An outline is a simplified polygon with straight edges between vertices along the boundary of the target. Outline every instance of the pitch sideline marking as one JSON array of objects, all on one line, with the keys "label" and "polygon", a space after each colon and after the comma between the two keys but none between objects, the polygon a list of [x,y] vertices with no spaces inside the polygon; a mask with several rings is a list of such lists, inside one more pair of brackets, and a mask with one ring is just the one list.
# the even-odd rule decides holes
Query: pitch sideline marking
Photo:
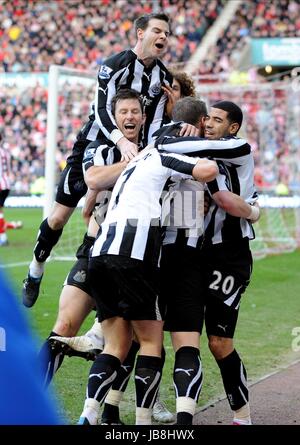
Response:
[{"label": "pitch sideline marking", "polygon": [[[263,376],[252,382],[248,382],[248,388],[249,388],[267,379],[268,378],[273,376],[299,363],[300,363],[300,359],[296,359],[296,360],[288,364],[280,366],[274,371]],[[215,400],[209,402],[205,405],[197,410],[195,414],[199,414],[201,412],[205,411],[209,408],[214,406],[217,403],[227,399],[226,395],[225,397],[220,397],[215,399]]]},{"label": "pitch sideline marking", "polygon": [[22,266],[27,265],[31,264],[29,263],[31,262],[25,261],[23,262],[12,263],[4,264],[0,264],[0,268],[3,269],[9,268]]}]

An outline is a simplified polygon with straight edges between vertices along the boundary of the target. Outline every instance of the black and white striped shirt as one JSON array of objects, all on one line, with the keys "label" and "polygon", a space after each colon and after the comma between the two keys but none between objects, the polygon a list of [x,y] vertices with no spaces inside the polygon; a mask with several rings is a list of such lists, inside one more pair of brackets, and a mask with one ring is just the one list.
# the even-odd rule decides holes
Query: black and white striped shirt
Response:
[{"label": "black and white striped shirt", "polygon": [[[172,85],[172,76],[162,62],[157,59],[152,66],[146,67],[133,51],[130,49],[121,52],[108,58],[99,69],[95,94],[95,100],[92,106],[92,111],[89,117],[89,121],[84,125],[77,139],[83,140],[94,141],[104,136],[110,140],[115,144],[123,135],[117,126],[111,111],[111,102],[113,97],[119,88],[128,88],[136,90],[141,94],[143,101],[146,120],[143,129],[143,145],[145,146],[152,141],[152,136],[163,124],[164,111],[167,98],[161,87],[163,84]],[[86,147],[84,144],[77,144],[68,158],[68,164],[72,164],[75,162],[82,162],[83,153]]]},{"label": "black and white striped shirt", "polygon": [[[255,238],[255,234],[251,223],[245,219],[232,216],[216,205],[213,200],[208,213],[205,217],[204,225],[205,231],[205,235],[204,244],[206,245],[237,241],[247,237],[250,240]],[[242,165],[229,165],[219,163],[219,169],[222,174],[219,174],[215,180],[207,184],[208,190],[211,195],[222,190],[228,190],[243,197],[249,204],[253,204],[258,199],[258,195],[254,183],[254,166],[253,157],[247,157]]]},{"label": "black and white striped shirt", "polygon": [[126,256],[147,262],[158,266],[162,239],[161,216],[161,204],[160,199],[165,183],[171,175],[177,174],[183,177],[192,177],[192,170],[197,162],[196,158],[188,157],[177,154],[159,152],[154,147],[144,150],[130,162],[117,181],[113,190],[106,217],[102,224],[92,252],[93,257],[105,254],[119,255]]},{"label": "black and white striped shirt", "polygon": [[111,100],[119,88],[131,88],[141,93],[145,109],[146,119],[144,127],[144,136],[143,141],[145,145],[151,142],[153,133],[161,127],[163,118],[165,105],[167,98],[161,87],[163,84],[172,85],[172,76],[160,60],[157,59],[152,66],[146,67],[133,51],[130,49],[122,52],[107,59],[104,64],[100,67],[98,75],[98,83],[95,98],[95,129],[91,128],[91,132],[100,128],[106,137],[116,143],[123,135],[116,125],[115,120],[111,112]]},{"label": "black and white striped shirt", "polygon": [[[258,198],[254,183],[254,161],[250,146],[245,140],[234,137],[217,140],[209,140],[193,137],[178,137],[165,135],[155,141],[155,146],[161,149],[176,153],[183,153],[189,155],[196,155],[200,157],[209,157],[223,162],[219,165],[220,173],[215,180],[208,184],[208,188],[211,194],[219,190],[228,190],[241,196],[249,203],[253,203]],[[233,217],[215,205],[213,205],[205,219],[205,242],[213,244],[245,238],[254,239],[254,232],[252,226],[248,221],[242,218]]]},{"label": "black and white striped shirt", "polygon": [[[95,166],[102,166],[111,165],[115,163],[120,162],[121,158],[121,154],[115,144],[103,137],[89,144],[84,153],[82,166],[84,174],[87,172],[90,167]],[[96,206],[94,215],[99,226],[103,221],[105,217],[107,211],[108,205],[111,195],[111,190],[103,190],[98,193]]]}]

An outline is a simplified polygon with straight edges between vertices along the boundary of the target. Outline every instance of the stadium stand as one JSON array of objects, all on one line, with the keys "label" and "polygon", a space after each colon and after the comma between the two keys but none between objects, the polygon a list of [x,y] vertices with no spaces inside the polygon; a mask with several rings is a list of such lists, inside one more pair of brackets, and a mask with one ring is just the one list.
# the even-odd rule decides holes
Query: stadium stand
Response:
[{"label": "stadium stand", "polygon": [[[48,72],[50,63],[88,70],[95,71],[105,58],[128,47],[133,46],[133,22],[139,15],[153,11],[152,2],[119,1],[111,2],[104,0],[97,2],[90,0],[85,1],[75,0],[64,2],[55,0],[48,3],[23,0],[10,1],[6,0],[0,2],[0,73],[33,73]],[[13,181],[15,194],[29,194],[31,182],[43,174],[44,168],[46,128],[47,90],[38,82],[31,88],[22,83],[0,85],[0,128],[4,129],[5,144],[9,146],[13,157]],[[172,33],[169,51],[164,61],[170,64],[186,61],[199,43],[206,30],[213,22],[222,8],[223,0],[212,0],[208,7],[206,1],[180,1],[164,0],[159,7],[172,17]],[[61,117],[59,126],[57,164],[62,168],[84,118],[88,115],[90,104],[95,93],[92,88],[83,97],[80,85],[66,84],[61,91],[59,101]]]},{"label": "stadium stand", "polygon": [[[47,3],[30,0],[5,0],[0,3],[0,126],[4,131],[4,142],[10,149],[13,159],[13,194],[30,194],[30,183],[43,175],[45,154],[47,98],[47,87],[39,80],[33,80],[30,86],[24,82],[24,73],[31,75],[42,73],[45,77],[51,63],[87,70],[97,73],[97,68],[106,57],[133,44],[133,21],[139,15],[158,8],[164,11],[172,17],[172,32],[169,51],[163,61],[170,66],[178,65],[181,69],[200,45],[205,34],[221,16],[227,3],[223,0],[190,0],[184,1],[164,0],[157,2],[113,1],[88,1],[73,0],[65,2],[55,0]],[[256,89],[241,90],[237,88],[229,93],[218,87],[207,95],[203,86],[205,81],[223,80],[229,77],[249,36],[300,36],[300,4],[294,0],[279,0],[275,3],[254,0],[250,2],[240,2],[236,11],[231,17],[225,29],[219,27],[215,45],[208,50],[205,60],[196,65],[198,75],[200,74],[199,94],[209,102],[226,97],[241,103],[246,116],[245,132],[255,151],[257,185],[272,190],[283,180],[291,191],[300,187],[300,166],[295,161],[296,147],[300,137],[294,121],[299,104],[299,91],[295,94],[291,89],[273,88],[271,101],[268,92],[258,95]],[[87,116],[94,93],[93,88],[83,90],[80,84],[67,82],[61,89],[59,97],[60,118],[57,137],[58,141],[57,165],[62,169],[83,119]],[[22,81],[8,82],[5,75],[21,75]],[[271,129],[265,118],[269,110],[273,112]],[[288,116],[292,125],[293,138],[285,132],[289,123]],[[263,160],[259,150],[267,145]]]}]

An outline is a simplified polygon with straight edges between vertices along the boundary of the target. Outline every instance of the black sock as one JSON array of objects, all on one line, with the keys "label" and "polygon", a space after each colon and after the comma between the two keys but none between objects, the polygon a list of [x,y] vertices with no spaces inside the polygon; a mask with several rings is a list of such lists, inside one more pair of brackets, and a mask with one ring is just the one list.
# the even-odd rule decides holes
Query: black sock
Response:
[{"label": "black sock", "polygon": [[176,424],[179,425],[192,425],[193,421],[193,415],[187,412],[182,411],[177,413]]},{"label": "black sock", "polygon": [[39,230],[37,241],[37,243],[34,249],[34,253],[35,257],[38,262],[45,262],[49,256],[53,247],[56,245],[64,229],[55,230],[51,229],[46,218],[41,224]]},{"label": "black sock", "polygon": [[112,405],[105,402],[101,418],[101,423],[109,423],[107,424],[114,423],[120,423],[119,406]]},{"label": "black sock", "polygon": [[[202,386],[203,378],[199,349],[191,346],[186,346],[180,348],[175,355],[175,359],[173,375],[173,379],[176,395],[176,399],[179,397],[185,397],[193,399],[197,404]],[[193,413],[179,410],[177,413],[177,424],[186,425],[192,425]]]},{"label": "black sock", "polygon": [[152,356],[146,356],[140,355],[137,359],[135,370],[136,403],[136,407],[148,408],[153,407],[157,394],[161,377],[161,358]]},{"label": "black sock", "polygon": [[113,355],[100,353],[96,358],[90,370],[88,383],[87,394],[87,398],[93,398],[102,403],[111,387],[114,380],[116,378],[117,372],[121,365],[121,363],[119,359]]},{"label": "black sock", "polygon": [[59,335],[52,331],[42,346],[38,356],[41,364],[42,375],[44,380],[45,386],[48,386],[52,379],[54,375],[60,367],[64,359],[64,355],[61,349],[58,345],[52,344],[48,341],[51,336],[55,336]]},{"label": "black sock", "polygon": [[[133,341],[130,349],[126,358],[119,369],[116,377],[111,387],[111,389],[116,391],[125,392],[127,386],[134,366],[136,355],[140,347],[139,343]],[[113,422],[119,422],[119,406],[111,405],[105,401],[105,402],[102,414],[102,423]]]},{"label": "black sock", "polygon": [[224,388],[230,405],[231,409],[235,411],[239,409],[243,406],[249,401],[249,397],[247,385],[247,376],[245,368],[236,350],[235,350],[224,358],[216,361],[220,369],[223,381]]},{"label": "black sock", "polygon": [[139,343],[133,341],[130,349],[127,356],[118,371],[117,376],[113,383],[112,388],[112,389],[124,392],[128,384],[128,382],[134,366],[136,355],[140,347]]}]

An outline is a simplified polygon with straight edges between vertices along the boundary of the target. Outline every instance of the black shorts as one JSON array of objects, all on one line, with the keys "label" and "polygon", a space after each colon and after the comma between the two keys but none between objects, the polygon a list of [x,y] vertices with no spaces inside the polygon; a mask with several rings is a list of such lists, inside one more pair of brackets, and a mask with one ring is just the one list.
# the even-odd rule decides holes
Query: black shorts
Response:
[{"label": "black shorts", "polygon": [[252,271],[253,263],[248,238],[239,242],[218,244],[211,247],[205,248],[201,250],[202,259],[201,261],[204,266],[206,285],[205,284],[206,291],[205,300],[206,304],[205,315],[205,321],[207,334],[230,338],[233,338],[236,326],[241,297],[249,283]]},{"label": "black shorts", "polygon": [[97,312],[98,318],[100,322],[106,319],[118,316],[128,320],[164,320],[165,306],[159,296],[159,272],[157,268],[146,264],[142,261],[123,256],[111,255],[102,255],[102,256],[90,258],[89,265],[89,276],[91,287],[92,295],[96,302],[98,311]]},{"label": "black shorts", "polygon": [[75,208],[80,200],[87,192],[87,187],[84,180],[82,168],[80,163],[80,168],[76,165],[69,165],[67,164],[62,173],[60,179],[57,189],[55,201],[58,203],[71,208]]},{"label": "black shorts", "polygon": [[4,189],[6,190],[0,190],[0,207],[4,207],[4,204],[6,199],[9,194],[10,190],[8,189]]},{"label": "black shorts", "polygon": [[163,246],[161,260],[161,280],[162,294],[167,304],[166,319],[164,326],[164,330],[172,332],[197,332],[201,333],[203,327],[205,302],[204,297],[205,293],[203,275],[203,268],[201,263],[198,249],[186,245],[186,243],[177,242],[176,244],[171,244]]},{"label": "black shorts", "polygon": [[89,295],[90,297],[91,295],[91,290],[89,281],[88,276],[88,265],[89,261],[88,258],[81,258],[76,261],[76,262],[71,269],[65,281],[64,285],[69,285],[74,286],[79,288]]},{"label": "black shorts", "polygon": [[89,295],[91,295],[91,290],[89,281],[88,276],[88,265],[90,254],[90,250],[94,243],[95,238],[85,234],[82,243],[77,250],[76,254],[77,260],[70,271],[65,281],[64,285],[71,285],[79,288],[85,292]]},{"label": "black shorts", "polygon": [[87,187],[84,180],[82,165],[83,154],[86,148],[91,141],[86,138],[84,133],[80,132],[73,147],[72,154],[68,157],[66,166],[61,175],[57,189],[55,201],[67,207],[75,208],[80,200],[87,192]]}]

